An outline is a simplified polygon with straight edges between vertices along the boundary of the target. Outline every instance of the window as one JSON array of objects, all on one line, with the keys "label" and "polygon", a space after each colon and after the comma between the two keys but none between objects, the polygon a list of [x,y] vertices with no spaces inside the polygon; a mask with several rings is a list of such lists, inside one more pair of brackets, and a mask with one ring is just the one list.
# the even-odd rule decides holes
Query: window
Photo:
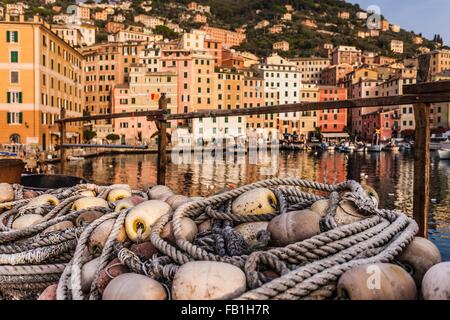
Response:
[{"label": "window", "polygon": [[11,71],[10,76],[10,83],[13,84],[18,84],[19,82],[19,72],[17,71]]},{"label": "window", "polygon": [[18,31],[7,31],[7,42],[10,43],[18,43],[19,41],[19,36]]},{"label": "window", "polygon": [[7,103],[22,103],[22,92],[7,92]]},{"label": "window", "polygon": [[22,124],[23,122],[23,113],[21,112],[7,112],[7,124]]},{"label": "window", "polygon": [[18,51],[11,51],[10,54],[10,62],[13,63],[18,63],[19,61],[19,55]]}]

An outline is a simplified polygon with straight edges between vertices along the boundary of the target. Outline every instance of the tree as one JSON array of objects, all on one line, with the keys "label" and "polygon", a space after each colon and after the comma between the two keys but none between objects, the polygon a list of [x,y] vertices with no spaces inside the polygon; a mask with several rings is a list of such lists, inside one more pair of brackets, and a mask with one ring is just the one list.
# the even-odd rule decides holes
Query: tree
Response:
[{"label": "tree", "polygon": [[84,140],[89,141],[91,141],[93,139],[97,136],[97,133],[94,131],[89,130],[85,130],[83,133]]},{"label": "tree", "polygon": [[120,136],[116,134],[112,133],[110,135],[109,133],[106,137],[107,140],[115,142],[113,141],[116,141],[120,139]]},{"label": "tree", "polygon": [[179,34],[166,26],[160,25],[154,28],[154,33],[157,34],[161,35],[166,39],[173,40],[178,38]]}]

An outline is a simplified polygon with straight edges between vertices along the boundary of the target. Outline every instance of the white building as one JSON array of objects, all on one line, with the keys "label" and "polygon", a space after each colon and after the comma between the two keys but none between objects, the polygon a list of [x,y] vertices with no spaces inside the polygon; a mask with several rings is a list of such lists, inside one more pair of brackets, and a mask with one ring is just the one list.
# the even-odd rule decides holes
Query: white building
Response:
[{"label": "white building", "polygon": [[154,34],[147,32],[137,30],[132,28],[128,28],[127,30],[123,30],[116,33],[108,36],[108,41],[111,42],[121,42],[119,43],[128,42],[150,42],[159,41],[163,40],[163,36],[161,35]]},{"label": "white building", "polygon": [[391,40],[390,45],[391,51],[395,53],[402,54],[404,51],[404,42],[399,40]]},{"label": "white building", "polygon": [[[299,103],[300,101],[300,93],[301,89],[302,75],[295,63],[290,62],[276,54],[274,54],[267,58],[266,63],[258,65],[258,67],[263,73],[265,84],[265,97],[266,105],[288,104]],[[279,115],[280,125],[282,132],[288,133],[288,127],[287,122],[290,121],[297,123],[300,118],[300,113],[294,112],[289,113],[283,113]]]},{"label": "white building", "polygon": [[96,42],[96,26],[89,24],[68,23],[64,25],[54,25],[50,28],[72,46],[77,47],[94,45]]},{"label": "white building", "polygon": [[204,45],[206,34],[204,31],[200,30],[191,30],[191,32],[189,33],[184,33],[182,36],[180,44],[181,49],[190,50],[204,50]]},{"label": "white building", "polygon": [[358,12],[356,15],[357,19],[362,20],[364,20],[368,18],[368,16],[367,12],[366,12],[360,11],[362,12]]},{"label": "white building", "polygon": [[147,27],[152,29],[158,27],[156,26],[165,25],[164,20],[158,17],[155,17],[141,14],[134,17],[134,22],[141,23]]}]

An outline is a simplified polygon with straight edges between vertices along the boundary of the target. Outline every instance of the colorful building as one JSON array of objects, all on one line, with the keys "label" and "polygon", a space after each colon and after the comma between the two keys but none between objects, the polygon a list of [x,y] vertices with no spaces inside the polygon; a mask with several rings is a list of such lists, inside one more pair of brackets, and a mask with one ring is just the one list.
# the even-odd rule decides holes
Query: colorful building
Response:
[{"label": "colorful building", "polygon": [[[309,140],[314,134],[318,125],[318,111],[302,111],[299,124],[299,134],[300,140]],[[315,84],[306,83],[302,83],[301,88],[301,102],[318,102],[320,97],[319,96],[319,87]]]},{"label": "colorful building", "polygon": [[[216,141],[223,139],[227,139],[236,142],[240,139],[245,139],[246,133],[246,116],[237,116],[235,117],[226,117],[197,119],[193,119],[192,124],[192,135],[195,142],[200,138],[207,142]],[[213,105],[219,110],[233,110],[243,108],[243,98],[244,74],[239,71],[233,71],[227,68],[218,68],[213,75]]]},{"label": "colorful building", "polygon": [[[144,44],[137,42],[129,42],[127,43],[105,43],[85,48],[82,52],[85,58],[84,65],[84,87],[85,97],[83,109],[85,113],[93,115],[111,113],[112,107],[112,102],[111,98],[114,87],[119,84],[128,84],[131,65],[138,63],[141,52],[145,48]],[[101,140],[105,138],[108,134],[112,132],[111,121],[102,120],[93,122],[91,129],[97,133],[97,138]]]},{"label": "colorful building", "polygon": [[335,65],[348,64],[352,66],[356,66],[361,64],[362,55],[362,51],[360,50],[355,47],[347,46],[339,46],[335,48],[334,47],[333,53],[332,64]]},{"label": "colorful building", "polygon": [[211,39],[218,41],[222,43],[224,47],[230,48],[235,46],[239,46],[242,43],[246,41],[246,34],[239,32],[234,32],[229,30],[218,28],[211,27],[207,26],[202,26],[202,30],[206,32],[206,34],[210,36]]},{"label": "colorful building", "polygon": [[[115,86],[113,90],[113,113],[132,112],[158,110],[160,97],[164,94],[168,102],[168,108],[172,113],[176,113],[178,109],[177,103],[178,103],[177,95],[178,91],[176,73],[172,72],[149,72],[147,66],[143,64],[136,64],[131,66],[128,84]],[[120,143],[129,145],[146,144],[155,142],[157,131],[156,125],[154,121],[148,121],[143,117],[137,118],[131,117],[127,118],[114,119],[112,124],[114,133],[120,135]],[[169,134],[173,131],[169,128]]]},{"label": "colorful building", "polygon": [[[274,54],[266,59],[265,63],[258,65],[258,69],[262,71],[265,81],[265,99],[266,105],[292,104],[300,102],[300,90],[302,78],[302,75],[298,68],[294,63],[290,62],[276,54]],[[300,116],[298,112],[290,112],[288,113],[283,113],[278,115],[278,128],[281,134],[287,134],[298,135],[299,129],[299,118]]]},{"label": "colorful building", "polygon": [[[344,133],[347,127],[347,109],[330,109],[326,110],[322,110],[318,111],[318,126],[322,133]],[[328,86],[319,86],[318,90],[319,92],[319,101],[322,102],[332,101],[347,100],[347,91],[345,88]]]},{"label": "colorful building", "polygon": [[302,74],[302,82],[305,83],[320,84],[322,79],[322,71],[329,67],[331,63],[330,59],[317,57],[310,57],[308,58],[298,58],[290,59],[288,60],[296,64]]},{"label": "colorful building", "polygon": [[[244,76],[243,95],[243,108],[249,108],[260,107],[265,105],[265,83],[264,78],[260,71],[255,68],[251,69],[243,69]],[[267,138],[270,130],[276,128],[276,114],[267,114],[265,115],[251,115],[246,117],[247,129],[247,135],[260,137]]]},{"label": "colorful building", "polygon": [[[59,129],[55,121],[59,119],[62,107],[67,110],[66,117],[81,116],[84,96],[82,88],[82,70],[83,56],[50,30],[50,26],[37,17],[30,21],[24,21],[22,15],[18,21],[0,21],[0,78],[4,80],[0,84],[0,144],[16,143],[39,146],[41,150],[51,150],[59,141]],[[73,123],[66,126],[67,131],[66,142],[81,142],[81,123]]]}]

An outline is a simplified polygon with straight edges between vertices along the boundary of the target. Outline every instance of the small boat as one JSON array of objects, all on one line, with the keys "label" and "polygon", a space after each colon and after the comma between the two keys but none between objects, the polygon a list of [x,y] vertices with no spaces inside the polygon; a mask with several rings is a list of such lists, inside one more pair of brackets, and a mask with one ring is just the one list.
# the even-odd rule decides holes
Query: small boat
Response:
[{"label": "small boat", "polygon": [[380,145],[372,145],[367,147],[367,152],[371,152],[372,153],[377,152],[381,152],[382,150],[382,146]]},{"label": "small boat", "polygon": [[83,161],[86,159],[83,157],[69,156],[66,158],[70,161]]},{"label": "small boat", "polygon": [[442,150],[438,150],[439,158],[442,160],[450,160],[450,150],[446,149],[440,149]]},{"label": "small boat", "polygon": [[0,156],[9,157],[16,157],[18,156],[17,153],[13,153],[5,151],[0,151]]},{"label": "small boat", "polygon": [[441,145],[450,143],[450,131],[447,132],[442,134],[434,134],[431,136],[430,143],[430,150],[432,151],[436,151],[441,149]]},{"label": "small boat", "polygon": [[450,160],[450,142],[444,142],[446,143],[441,143],[438,151],[439,157],[442,160]]}]

